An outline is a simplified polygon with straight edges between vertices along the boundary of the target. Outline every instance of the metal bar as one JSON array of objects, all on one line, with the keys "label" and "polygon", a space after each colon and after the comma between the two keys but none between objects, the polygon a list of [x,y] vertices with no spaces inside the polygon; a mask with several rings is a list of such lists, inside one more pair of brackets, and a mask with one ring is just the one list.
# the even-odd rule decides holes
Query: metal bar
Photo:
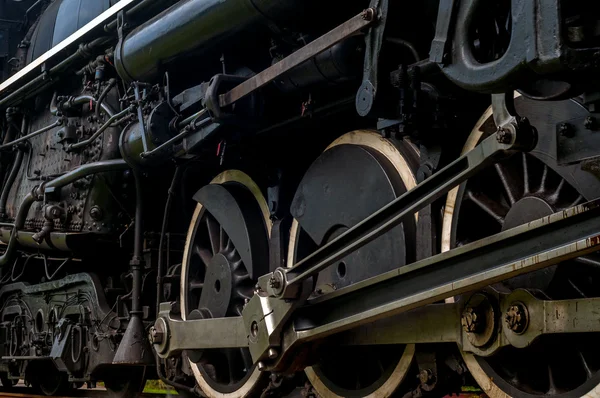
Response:
[{"label": "metal bar", "polygon": [[459,342],[461,333],[460,324],[459,306],[456,302],[449,304],[434,304],[423,307],[366,325],[342,333],[336,336],[335,341],[341,345],[378,345],[407,344]]},{"label": "metal bar", "polygon": [[410,216],[423,207],[431,203],[487,165],[497,160],[499,155],[512,148],[512,144],[499,143],[496,136],[490,136],[474,149],[450,164],[417,186],[353,227],[291,268],[284,271],[287,282],[282,282],[282,295],[291,286],[300,284],[304,280],[317,273],[390,230],[402,222],[405,217]]},{"label": "metal bar", "polygon": [[41,68],[43,64],[55,58],[64,58],[64,51],[70,46],[81,41],[85,35],[98,28],[101,28],[107,20],[115,17],[119,11],[127,8],[140,0],[121,0],[104,12],[95,18],[83,27],[35,60],[24,68],[18,73],[10,78],[0,85],[0,97],[4,97],[12,86],[23,85],[24,78],[31,73]]},{"label": "metal bar", "polygon": [[451,40],[451,31],[452,23],[455,18],[455,6],[456,0],[441,0],[439,5],[435,36],[430,51],[430,61],[438,64],[444,62],[444,56],[448,51]]},{"label": "metal bar", "polygon": [[157,339],[156,331],[151,332],[152,337],[156,351],[162,358],[176,356],[184,350],[196,350],[216,348],[239,348],[248,346],[248,338],[242,317],[237,317],[191,320],[184,321],[180,320],[176,320],[166,316],[161,316],[156,325],[164,321],[163,326],[166,330],[159,330],[161,337]]},{"label": "metal bar", "polygon": [[62,125],[62,121],[63,120],[59,119],[53,123],[34,132],[22,137],[10,142],[6,144],[0,145],[0,149],[6,148],[27,140],[44,133],[54,128]]},{"label": "metal bar", "polygon": [[362,325],[450,297],[474,290],[529,272],[596,251],[600,245],[600,200],[557,213],[490,237],[397,269],[337,291],[314,301],[313,305],[297,310],[295,316],[295,338],[298,342],[312,340]]},{"label": "metal bar", "polygon": [[285,73],[331,47],[346,38],[358,32],[362,29],[368,26],[377,20],[377,13],[375,9],[369,8],[358,15],[345,22],[282,60],[240,84],[225,94],[220,95],[219,103],[222,108],[230,105],[269,83],[279,76]]}]

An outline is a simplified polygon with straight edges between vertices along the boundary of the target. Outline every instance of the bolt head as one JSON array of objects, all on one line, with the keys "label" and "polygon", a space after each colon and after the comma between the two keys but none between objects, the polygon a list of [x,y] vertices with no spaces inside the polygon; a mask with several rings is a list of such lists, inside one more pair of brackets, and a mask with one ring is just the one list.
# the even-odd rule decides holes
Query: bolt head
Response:
[{"label": "bolt head", "polygon": [[419,380],[421,383],[422,384],[427,384],[431,381],[432,377],[432,374],[430,370],[428,369],[424,369],[420,371],[419,376]]},{"label": "bolt head", "polygon": [[528,324],[528,318],[527,311],[524,305],[519,303],[515,303],[509,307],[505,315],[505,321],[508,329],[518,334],[524,333],[527,328]]},{"label": "bolt head", "polygon": [[278,356],[278,351],[276,349],[272,348],[271,347],[268,351],[268,355],[269,359],[276,359]]},{"label": "bolt head", "polygon": [[477,313],[473,307],[467,307],[463,313],[461,319],[461,324],[465,332],[470,333],[476,333],[481,323],[481,317],[479,317]]},{"label": "bolt head", "polygon": [[567,123],[562,123],[559,127],[559,133],[563,136],[569,138],[574,136],[574,132],[570,125]]},{"label": "bolt head", "polygon": [[164,338],[164,332],[158,330],[154,327],[152,327],[150,331],[149,338],[150,342],[153,344],[160,344],[163,342]]},{"label": "bolt head", "polygon": [[596,125],[596,119],[593,117],[589,116],[585,119],[584,123],[584,127],[589,130],[591,130],[595,129]]},{"label": "bolt head", "polygon": [[93,206],[90,210],[90,214],[91,218],[97,221],[101,220],[103,217],[103,213],[101,208],[97,206]]},{"label": "bolt head", "polygon": [[511,132],[505,129],[499,129],[496,134],[497,141],[502,144],[510,144],[512,140],[512,136]]},{"label": "bolt head", "polygon": [[258,362],[257,367],[259,371],[263,372],[266,368],[265,364],[262,362]]}]

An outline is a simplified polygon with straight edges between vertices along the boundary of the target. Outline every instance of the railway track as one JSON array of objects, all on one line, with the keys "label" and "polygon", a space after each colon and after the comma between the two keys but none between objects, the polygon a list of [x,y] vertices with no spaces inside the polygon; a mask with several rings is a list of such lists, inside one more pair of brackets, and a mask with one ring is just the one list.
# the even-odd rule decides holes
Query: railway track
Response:
[{"label": "railway track", "polygon": [[[70,396],[58,396],[53,398],[77,398],[81,397],[94,398],[108,397],[108,393],[104,390],[94,390],[82,389],[74,391]],[[46,398],[45,396],[36,394],[32,389],[23,387],[19,392],[8,392],[0,390],[0,398]],[[160,398],[175,397],[179,395],[168,393],[162,394],[146,393],[138,395],[138,398]],[[484,398],[487,397],[483,394],[467,393],[465,394],[455,395],[451,398]],[[293,397],[300,397],[302,396],[298,391],[298,394],[293,395]],[[450,398],[452,396],[448,396],[444,398]]]},{"label": "railway track", "polygon": [[[77,398],[81,397],[92,398],[108,397],[109,395],[106,390],[98,389],[82,389],[78,390],[75,390],[68,395],[55,396],[55,398]],[[33,389],[25,387],[8,392],[6,391],[0,390],[0,398],[43,398],[46,396],[37,394]],[[175,394],[168,393],[162,394],[156,393],[144,393],[137,396],[140,398],[165,398],[178,395]]]}]

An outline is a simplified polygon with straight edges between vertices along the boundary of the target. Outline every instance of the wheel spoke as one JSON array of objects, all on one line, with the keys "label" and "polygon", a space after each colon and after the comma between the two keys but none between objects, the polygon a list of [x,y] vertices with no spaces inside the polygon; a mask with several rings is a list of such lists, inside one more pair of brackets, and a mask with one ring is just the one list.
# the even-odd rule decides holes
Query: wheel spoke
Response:
[{"label": "wheel spoke", "polygon": [[252,358],[248,349],[244,348],[239,348],[240,352],[245,368],[246,372],[250,371],[252,369],[253,363]]},{"label": "wheel spoke", "polygon": [[584,197],[581,195],[580,195],[567,207],[572,207],[576,206],[580,204],[584,201]]},{"label": "wheel spoke", "polygon": [[508,212],[507,208],[489,198],[488,196],[482,193],[475,193],[469,190],[466,192],[466,196],[472,202],[497,221],[500,225],[504,225],[504,219]]},{"label": "wheel spoke", "polygon": [[548,166],[545,164],[544,163],[542,174],[540,181],[540,185],[539,192],[543,192],[545,189],[548,176]]},{"label": "wheel spoke", "polygon": [[529,176],[530,178],[529,171],[527,157],[528,156],[524,153],[523,152],[522,157],[523,172],[524,192],[524,196],[530,193],[530,185]]},{"label": "wheel spoke", "polygon": [[583,367],[586,374],[588,380],[592,378],[593,377],[593,373],[589,367],[589,366],[583,354],[580,350],[578,350],[578,354],[581,361],[582,367]]},{"label": "wheel spoke", "polygon": [[566,181],[563,179],[562,178],[556,189],[549,197],[549,198],[553,203],[557,203],[558,199],[559,199],[560,195],[563,190],[565,186]]},{"label": "wheel spoke", "polygon": [[500,179],[503,186],[509,202],[513,206],[516,202],[516,196],[513,190],[511,182],[507,176],[507,172],[501,164],[497,163],[495,165],[495,169]]},{"label": "wheel spoke", "polygon": [[572,288],[575,292],[583,298],[585,298],[587,297],[585,293],[569,278],[568,281],[568,283]]},{"label": "wheel spoke", "polygon": [[204,286],[204,283],[196,280],[193,280],[189,282],[188,286],[190,291],[198,290],[202,290]]},{"label": "wheel spoke", "polygon": [[218,250],[222,251],[225,250],[226,246],[227,246],[226,242],[227,236],[222,226],[220,226],[220,236],[219,240],[220,244],[220,249]]},{"label": "wheel spoke", "polygon": [[229,379],[229,383],[233,384],[236,380],[236,371],[235,367],[236,361],[236,354],[237,349],[227,349],[226,351],[225,349],[225,354],[227,362],[228,374]]},{"label": "wheel spoke", "polygon": [[549,387],[546,393],[548,395],[555,395],[559,392],[558,391],[556,387],[554,378],[551,366],[548,363],[547,367],[548,375],[548,381]]},{"label": "wheel spoke", "polygon": [[206,222],[208,231],[209,238],[213,255],[215,255],[219,252],[220,248],[220,226],[216,220],[212,216],[208,214],[206,218]]},{"label": "wheel spoke", "polygon": [[212,254],[209,250],[199,246],[198,244],[197,244],[193,246],[193,250],[194,254],[198,256],[204,264],[206,266],[208,266],[212,258]]}]

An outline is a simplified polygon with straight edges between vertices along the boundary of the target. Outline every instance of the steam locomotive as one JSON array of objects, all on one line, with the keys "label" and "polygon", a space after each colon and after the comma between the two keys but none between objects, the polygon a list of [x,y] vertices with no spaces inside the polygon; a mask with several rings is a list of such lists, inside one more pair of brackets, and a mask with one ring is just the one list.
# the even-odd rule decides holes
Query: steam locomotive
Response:
[{"label": "steam locomotive", "polygon": [[476,385],[490,397],[597,397],[600,391],[599,319],[600,303],[600,159],[600,14],[592,2],[580,0],[424,0],[416,2],[377,0],[0,0],[0,383],[9,390],[20,380],[46,395],[68,394],[71,390],[102,381],[113,397],[133,397],[148,379],[160,379],[186,397],[440,397]]}]

